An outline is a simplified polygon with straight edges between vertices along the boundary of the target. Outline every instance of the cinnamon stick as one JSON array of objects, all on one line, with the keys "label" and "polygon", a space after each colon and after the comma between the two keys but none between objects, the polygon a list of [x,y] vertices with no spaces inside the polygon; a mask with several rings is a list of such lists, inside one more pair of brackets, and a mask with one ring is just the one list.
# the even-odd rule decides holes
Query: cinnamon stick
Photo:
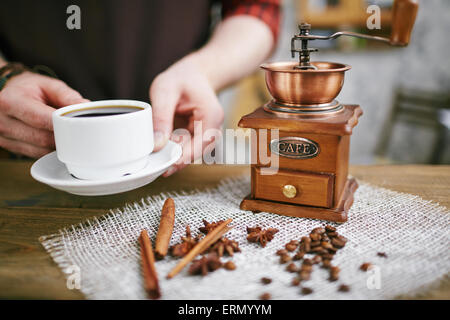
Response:
[{"label": "cinnamon stick", "polygon": [[144,278],[145,284],[145,288],[148,294],[151,299],[157,299],[161,296],[160,291],[156,270],[154,263],[155,263],[155,259],[153,253],[152,244],[150,239],[146,230],[145,229],[141,231],[139,239],[140,244],[141,248],[141,255],[142,267]]},{"label": "cinnamon stick", "polygon": [[233,219],[228,219],[220,224],[214,229],[207,234],[202,240],[198,242],[180,262],[171,270],[167,276],[168,279],[172,278],[176,275],[190,262],[199,254],[206,250],[210,246],[216,241],[224,234],[230,230],[227,226]]},{"label": "cinnamon stick", "polygon": [[[211,238],[210,243],[210,245],[214,244],[217,241],[225,234],[234,227],[227,227],[223,229],[223,231],[218,233],[215,237]],[[200,252],[200,254],[204,252],[210,246],[208,246],[204,248],[204,250]]]},{"label": "cinnamon stick", "polygon": [[168,251],[169,245],[173,230],[175,218],[175,206],[173,198],[168,198],[165,202],[162,209],[159,228],[156,238],[155,245],[155,255],[158,260],[163,259],[166,255]]}]

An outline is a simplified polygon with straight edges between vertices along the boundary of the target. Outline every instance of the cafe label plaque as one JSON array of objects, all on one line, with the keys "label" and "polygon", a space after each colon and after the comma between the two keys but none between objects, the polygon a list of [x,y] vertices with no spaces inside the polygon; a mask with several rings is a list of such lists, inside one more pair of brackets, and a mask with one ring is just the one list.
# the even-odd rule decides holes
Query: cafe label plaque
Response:
[{"label": "cafe label plaque", "polygon": [[276,139],[272,140],[270,144],[270,150],[274,153],[284,157],[298,159],[306,159],[316,157],[320,153],[320,149],[319,145],[315,142],[311,140],[305,138],[299,137],[283,137],[285,138]]}]

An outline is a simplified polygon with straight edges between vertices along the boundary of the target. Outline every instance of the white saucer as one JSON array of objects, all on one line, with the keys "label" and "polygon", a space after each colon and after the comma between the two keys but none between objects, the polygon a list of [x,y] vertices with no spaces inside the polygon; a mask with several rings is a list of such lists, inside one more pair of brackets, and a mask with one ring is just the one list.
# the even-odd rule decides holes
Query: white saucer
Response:
[{"label": "white saucer", "polygon": [[149,155],[148,164],[138,172],[118,178],[103,180],[81,180],[74,177],[68,172],[66,167],[63,163],[59,161],[56,155],[56,151],[46,155],[36,161],[31,168],[31,176],[35,179],[54,188],[78,195],[91,196],[114,194],[124,192],[138,188],[152,182],[164,172],[181,157],[182,151],[181,146],[169,140],[167,145],[159,151]]}]

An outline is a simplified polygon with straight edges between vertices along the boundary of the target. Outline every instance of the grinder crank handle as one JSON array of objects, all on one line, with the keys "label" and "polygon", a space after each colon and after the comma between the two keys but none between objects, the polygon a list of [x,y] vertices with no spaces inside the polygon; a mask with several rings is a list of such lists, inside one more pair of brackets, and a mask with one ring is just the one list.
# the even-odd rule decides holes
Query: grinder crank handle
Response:
[{"label": "grinder crank handle", "polygon": [[291,41],[291,51],[294,55],[294,44],[294,40],[326,40],[335,39],[341,36],[348,36],[384,42],[394,46],[405,46],[409,44],[410,38],[415,21],[418,9],[418,5],[417,0],[394,0],[392,19],[392,29],[390,38],[370,35],[346,31],[340,31],[328,36],[321,36],[305,34],[294,35]]},{"label": "grinder crank handle", "polygon": [[418,8],[418,4],[417,0],[395,0],[393,5],[392,24],[392,29],[390,39],[390,44],[397,46],[405,46],[409,44],[410,38],[417,14]]}]

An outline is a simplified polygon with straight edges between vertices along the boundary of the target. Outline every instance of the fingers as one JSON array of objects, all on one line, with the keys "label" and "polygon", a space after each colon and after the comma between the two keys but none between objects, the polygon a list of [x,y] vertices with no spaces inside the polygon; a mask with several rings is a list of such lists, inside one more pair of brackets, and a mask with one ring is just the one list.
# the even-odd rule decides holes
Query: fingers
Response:
[{"label": "fingers", "polygon": [[0,147],[4,148],[14,153],[21,154],[33,158],[39,158],[46,154],[51,152],[53,150],[36,146],[23,142],[7,138],[0,136]]},{"label": "fingers", "polygon": [[46,130],[53,131],[52,114],[55,109],[37,100],[22,96],[14,97],[8,101],[9,106],[8,110],[6,114],[18,119],[27,124],[33,127]]},{"label": "fingers", "polygon": [[55,144],[53,132],[48,130],[40,129],[33,128],[18,120],[2,114],[0,114],[0,134],[5,137],[11,139],[24,142],[26,143],[53,150],[55,148]]},{"label": "fingers", "polygon": [[[222,125],[224,118],[224,112],[222,107],[215,92],[211,88],[208,84],[202,83],[204,84],[197,85],[196,89],[192,88],[188,89],[191,95],[192,104],[196,106],[192,111],[191,121],[189,130],[193,130],[194,121],[202,121],[202,133],[206,130],[213,128],[218,128]],[[183,112],[183,106],[178,108],[177,112]]]},{"label": "fingers", "polygon": [[195,108],[192,113],[188,127],[188,130],[194,135],[191,143],[192,147],[183,154],[184,163],[189,163],[189,161],[195,161],[203,156],[203,152],[206,146],[211,143],[211,137],[216,135],[218,133],[211,130],[218,131],[223,122],[224,116],[223,110],[214,92],[205,90],[203,97],[202,107]]},{"label": "fingers", "polygon": [[41,86],[44,93],[46,97],[46,102],[50,105],[56,107],[62,107],[74,104],[81,103],[89,101],[89,100],[83,98],[80,93],[70,87],[62,81],[54,79],[46,79],[46,83]]},{"label": "fingers", "polygon": [[[170,140],[174,140],[181,145],[182,149],[182,155],[179,160],[168,169],[163,175],[163,177],[168,177],[187,166],[187,165],[192,163],[192,159],[195,157],[195,153],[200,153],[201,155],[207,146],[209,150],[212,150],[216,143],[215,136],[207,140],[201,140],[197,138],[189,136],[189,138],[184,138],[181,142],[173,138]],[[199,150],[196,152],[192,150]]]},{"label": "fingers", "polygon": [[170,139],[180,145],[182,149],[182,154],[180,158],[163,174],[163,177],[168,177],[186,166],[191,162],[191,149],[193,145],[192,142],[192,137],[189,131],[185,129],[176,129]]},{"label": "fingers", "polygon": [[150,88],[150,98],[152,106],[154,135],[155,143],[154,151],[160,150],[167,142],[173,130],[173,122],[175,110],[180,96],[180,90],[175,86],[171,86],[170,79],[168,79],[162,74],[154,80]]},{"label": "fingers", "polygon": [[163,176],[167,177],[182,169],[191,163],[196,163],[197,160],[201,160],[206,147],[211,150],[214,146],[216,142],[216,138],[221,137],[221,133],[220,128],[223,121],[223,110],[218,104],[216,107],[212,107],[209,109],[198,109],[194,110],[187,130],[176,135],[177,129],[171,139],[172,140],[180,144],[183,150],[181,158],[164,173]]},{"label": "fingers", "polygon": [[1,111],[5,114],[20,120],[25,123],[33,127],[53,131],[52,118],[52,113],[55,109],[47,105],[35,98],[27,96],[22,93],[15,94],[15,92],[5,90],[1,95],[0,106]]},{"label": "fingers", "polygon": [[[62,81],[41,76],[31,75],[37,79],[33,79],[33,86],[24,91],[21,87],[17,85],[5,88],[0,97],[0,110],[6,114],[20,120],[25,123],[35,128],[43,129],[53,131],[52,118],[52,113],[55,109],[49,105],[60,107],[67,105],[89,101],[82,98],[78,92],[70,88]],[[41,94],[36,93],[41,91]]]},{"label": "fingers", "polygon": [[70,88],[62,81],[28,72],[24,73],[11,79],[0,94],[0,146],[14,152],[22,154],[31,157],[39,157],[53,150],[55,145],[53,133],[52,114],[55,110],[52,106],[58,107],[88,101],[82,98],[78,92]]}]

